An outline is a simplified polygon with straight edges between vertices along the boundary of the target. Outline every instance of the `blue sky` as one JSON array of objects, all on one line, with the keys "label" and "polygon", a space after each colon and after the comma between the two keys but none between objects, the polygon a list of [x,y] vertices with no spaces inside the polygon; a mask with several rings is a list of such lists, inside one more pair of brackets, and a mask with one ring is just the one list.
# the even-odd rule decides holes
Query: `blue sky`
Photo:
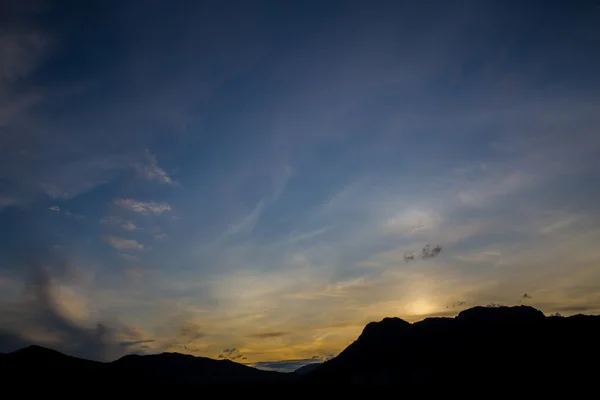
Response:
[{"label": "blue sky", "polygon": [[[0,19],[0,311],[2,352],[23,343],[35,342],[88,358],[113,359],[128,352],[178,351],[217,358],[221,356],[269,368],[297,366],[335,355],[356,337],[367,322],[391,315],[417,321],[429,315],[453,315],[465,307],[487,303],[530,304],[548,313],[600,312],[599,221],[600,80],[598,6],[592,2],[365,2],[355,1],[297,2],[253,1],[188,2],[128,1],[51,2],[5,1]],[[437,257],[419,257],[426,244],[443,247]]]}]

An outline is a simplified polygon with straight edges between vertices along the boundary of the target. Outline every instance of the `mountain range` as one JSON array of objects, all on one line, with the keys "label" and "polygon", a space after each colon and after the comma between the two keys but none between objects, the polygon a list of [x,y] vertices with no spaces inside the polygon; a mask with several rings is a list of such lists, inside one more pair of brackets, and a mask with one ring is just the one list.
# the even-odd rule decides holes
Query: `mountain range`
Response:
[{"label": "mountain range", "polygon": [[428,318],[412,324],[398,318],[389,318],[367,324],[359,337],[337,356],[323,363],[306,366],[291,374],[261,370],[227,360],[218,360],[175,353],[148,355],[128,355],[110,363],[105,363],[76,358],[39,346],[31,346],[0,356],[0,376],[7,385],[26,379],[50,385],[61,385],[70,382],[92,385],[166,384],[171,385],[217,385],[221,387],[311,387],[327,385],[334,387],[379,387],[394,385],[424,391],[466,383],[468,387],[495,388],[529,388],[539,386],[592,384],[600,375],[600,316],[578,315],[568,317],[546,316],[539,310],[526,306],[510,307],[476,307],[460,312],[455,318]]}]

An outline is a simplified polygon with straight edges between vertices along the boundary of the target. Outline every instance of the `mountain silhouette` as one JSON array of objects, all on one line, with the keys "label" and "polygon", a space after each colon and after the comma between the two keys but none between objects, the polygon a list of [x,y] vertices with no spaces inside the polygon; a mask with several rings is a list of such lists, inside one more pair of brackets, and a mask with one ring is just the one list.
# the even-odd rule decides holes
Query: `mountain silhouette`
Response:
[{"label": "mountain silhouette", "polygon": [[66,380],[93,385],[104,384],[130,385],[150,382],[154,385],[216,385],[222,388],[275,386],[311,388],[322,384],[337,388],[358,386],[383,387],[389,385],[400,385],[406,389],[417,389],[422,392],[461,384],[469,388],[484,388],[491,390],[526,388],[549,388],[558,383],[574,388],[588,385],[600,375],[598,364],[600,353],[600,316],[575,315],[570,317],[546,316],[540,311],[528,306],[510,307],[476,307],[461,312],[454,318],[428,318],[412,324],[399,318],[388,318],[367,324],[359,337],[336,357],[322,363],[309,364],[293,373],[283,373],[261,370],[228,360],[218,360],[175,353],[165,353],[153,355],[128,355],[107,364],[73,357],[38,346],[31,346],[0,356],[0,375],[7,384],[27,378],[32,382],[58,383]]},{"label": "mountain silhouette", "polygon": [[53,383],[61,376],[89,384],[103,382],[111,384],[128,385],[138,382],[151,382],[156,385],[164,384],[171,385],[219,385],[234,384],[248,386],[270,386],[295,382],[296,378],[292,373],[282,373],[261,370],[227,360],[218,360],[177,353],[166,353],[151,355],[128,355],[109,363],[92,361],[66,355],[57,351],[33,345],[7,354],[0,354],[0,376],[6,381],[13,379],[17,380],[24,377],[33,378],[38,382]]},{"label": "mountain silhouette", "polygon": [[259,385],[285,383],[292,381],[293,377],[291,374],[285,374],[272,371],[264,371],[228,360],[215,360],[208,358],[176,353],[164,353],[155,355],[127,355],[111,363],[111,373],[117,377],[124,376],[131,378],[165,380],[174,383],[197,384],[223,384],[232,383],[248,385],[253,384]]},{"label": "mountain silhouette", "polygon": [[323,363],[321,362],[316,362],[318,363],[313,363],[305,365],[299,368],[294,371],[295,374],[304,375],[309,373],[317,369]]},{"label": "mountain silhouette", "polygon": [[395,383],[418,387],[434,382],[438,385],[453,385],[466,379],[479,385],[497,385],[502,381],[504,386],[527,387],[541,383],[580,383],[598,376],[600,371],[597,362],[600,351],[600,316],[547,317],[539,310],[526,306],[510,307],[476,307],[460,312],[456,318],[429,318],[412,324],[397,318],[386,318],[379,322],[369,323],[358,338],[336,357],[324,363],[305,376],[310,383],[324,383],[368,385],[379,385]]}]

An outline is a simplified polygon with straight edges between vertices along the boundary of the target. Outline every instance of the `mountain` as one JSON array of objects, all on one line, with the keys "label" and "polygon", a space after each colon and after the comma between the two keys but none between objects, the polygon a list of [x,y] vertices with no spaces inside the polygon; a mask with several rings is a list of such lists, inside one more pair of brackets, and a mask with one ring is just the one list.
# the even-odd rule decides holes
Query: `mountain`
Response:
[{"label": "mountain", "polygon": [[404,387],[420,387],[426,390],[427,384],[452,385],[466,381],[489,387],[499,386],[528,387],[532,385],[557,383],[572,384],[584,382],[600,375],[600,369],[597,364],[600,354],[600,316],[546,317],[541,311],[525,306],[511,307],[476,307],[460,312],[456,318],[429,318],[412,324],[397,318],[386,318],[379,322],[370,322],[359,337],[336,357],[326,362],[306,375],[307,382],[312,384],[323,383],[369,385],[400,384]]},{"label": "mountain", "polygon": [[539,398],[542,390],[555,395],[556,387],[569,388],[569,396],[574,397],[574,390],[589,387],[600,375],[600,316],[547,317],[540,311],[530,307],[476,307],[461,312],[454,318],[428,318],[412,324],[398,318],[388,318],[367,324],[359,337],[336,357],[325,362],[308,365],[291,374],[260,370],[227,360],[218,360],[175,353],[165,353],[153,355],[129,355],[108,364],[80,359],[38,346],[31,346],[0,356],[0,376],[5,389],[12,386],[23,387],[23,377],[34,384],[30,388],[67,387],[93,387],[95,391],[105,386],[113,387],[156,388],[163,385],[172,388],[185,388],[191,385],[217,386],[221,392],[254,387],[288,389],[276,393],[283,395],[293,388],[293,394],[299,394],[301,389],[308,389],[307,393],[315,394],[316,386],[326,386],[338,391],[359,386],[378,388],[391,386],[405,390],[417,390],[420,394],[452,388],[462,391],[476,390],[492,395],[506,389],[517,390],[528,389]]},{"label": "mountain", "polygon": [[9,368],[14,371],[30,371],[28,372],[43,371],[49,369],[69,369],[81,371],[88,370],[97,370],[103,367],[103,363],[69,356],[54,350],[35,345],[33,345],[17,350],[11,353],[3,354],[0,358],[0,368],[5,369]]},{"label": "mountain", "polygon": [[0,355],[0,376],[6,383],[22,381],[23,376],[32,379],[37,383],[61,385],[68,381],[96,385],[100,383],[129,386],[143,382],[155,385],[217,385],[221,386],[231,384],[247,386],[274,386],[294,383],[296,379],[295,375],[260,370],[227,360],[218,360],[175,353],[165,353],[153,355],[128,355],[109,363],[98,362],[72,357],[50,349],[34,345],[6,354]]},{"label": "mountain", "polygon": [[111,363],[111,372],[117,377],[127,377],[127,379],[145,379],[164,380],[174,383],[197,384],[223,384],[232,383],[248,385],[261,385],[282,384],[292,382],[294,377],[290,374],[261,370],[227,360],[216,360],[177,353],[163,353],[155,355],[129,355]]},{"label": "mountain", "polygon": [[313,363],[305,365],[299,368],[294,371],[295,374],[304,375],[309,373],[317,369],[323,363],[319,362],[315,362],[317,363]]}]

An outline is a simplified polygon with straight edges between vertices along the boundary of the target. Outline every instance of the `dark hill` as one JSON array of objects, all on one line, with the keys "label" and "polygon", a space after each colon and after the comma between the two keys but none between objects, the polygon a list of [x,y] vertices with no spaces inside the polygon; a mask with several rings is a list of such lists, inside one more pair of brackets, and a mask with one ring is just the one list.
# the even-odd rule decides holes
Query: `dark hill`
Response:
[{"label": "dark hill", "polygon": [[0,355],[0,376],[5,385],[18,384],[25,378],[29,380],[33,379],[38,385],[58,387],[73,383],[91,385],[123,385],[127,386],[150,383],[152,386],[193,385],[221,386],[230,384],[247,386],[273,386],[291,384],[298,378],[294,375],[260,370],[227,360],[218,360],[175,353],[165,353],[154,355],[129,355],[110,363],[97,362],[69,356],[53,350],[38,346],[30,346],[11,353]]},{"label": "dark hill", "polygon": [[174,353],[151,355],[129,355],[108,364],[80,359],[38,346],[30,346],[14,352],[0,355],[0,375],[5,389],[15,386],[22,387],[24,381],[36,383],[26,388],[47,388],[51,384],[62,388],[85,385],[96,388],[119,386],[153,388],[165,386],[169,388],[184,388],[192,385],[218,386],[222,392],[253,387],[280,388],[308,389],[314,394],[315,386],[325,385],[338,391],[360,385],[382,388],[391,385],[407,390],[415,389],[422,393],[457,387],[464,392],[478,390],[493,394],[501,390],[533,389],[533,394],[554,393],[554,386],[566,387],[573,397],[575,389],[587,387],[600,376],[600,316],[547,317],[533,307],[477,307],[461,312],[456,318],[429,318],[412,324],[397,318],[386,318],[382,321],[369,323],[358,338],[336,357],[326,362],[305,367],[297,373],[286,374],[260,370],[226,360],[217,360]]},{"label": "dark hill", "polygon": [[477,307],[463,311],[456,318],[429,318],[413,324],[397,319],[386,318],[380,322],[369,323],[358,338],[336,357],[326,362],[306,375],[309,383],[364,384],[401,384],[405,387],[415,386],[425,389],[434,382],[438,385],[454,385],[458,382],[468,381],[481,386],[497,385],[526,387],[544,382],[549,384],[558,382],[576,384],[600,375],[597,361],[600,354],[600,316],[545,317],[542,312],[530,307],[521,306],[517,307]]},{"label": "dark hill", "polygon": [[293,379],[293,375],[261,370],[227,360],[216,360],[177,353],[163,353],[155,355],[129,355],[111,363],[111,371],[118,376],[127,377],[127,379],[143,379],[166,380],[173,383],[198,384],[223,384],[232,383],[248,385],[253,384],[270,384],[285,383]]}]

